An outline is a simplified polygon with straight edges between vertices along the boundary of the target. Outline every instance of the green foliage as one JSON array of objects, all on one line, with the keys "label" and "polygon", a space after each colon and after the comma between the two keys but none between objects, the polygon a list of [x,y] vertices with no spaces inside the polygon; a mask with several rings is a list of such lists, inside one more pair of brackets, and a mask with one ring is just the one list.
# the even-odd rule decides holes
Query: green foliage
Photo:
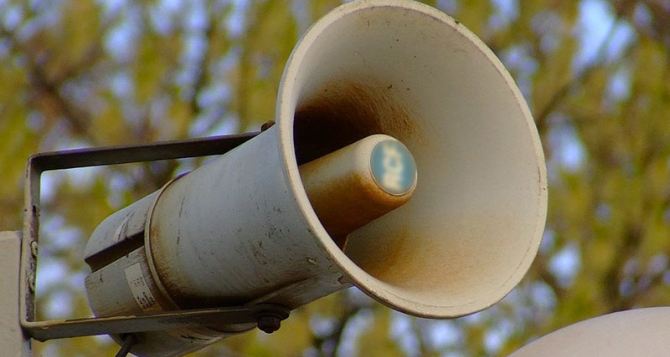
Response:
[{"label": "green foliage", "polygon": [[[506,299],[487,311],[442,325],[422,319],[410,319],[412,325],[398,336],[391,331],[399,325],[392,312],[350,290],[324,298],[293,313],[280,331],[270,336],[256,331],[228,338],[193,355],[202,356],[237,355],[263,356],[330,355],[506,355],[536,337],[566,325],[607,312],[644,306],[665,305],[670,301],[667,279],[670,229],[670,24],[668,10],[645,1],[423,1],[443,8],[491,46],[521,86],[535,116],[548,161],[550,200],[546,239],[528,276]],[[0,230],[17,230],[21,225],[23,170],[29,154],[63,148],[145,142],[248,130],[273,119],[277,86],[285,63],[301,31],[341,2],[337,0],[176,1],[110,2],[73,0],[0,2]],[[40,266],[38,281],[38,312],[41,319],[90,315],[80,281],[87,269],[80,259],[84,243],[98,222],[112,212],[154,190],[176,174],[197,165],[197,160],[60,172],[46,175]],[[110,356],[119,348],[107,338],[76,338],[36,344],[37,356]],[[609,33],[597,43],[583,41],[583,21],[595,15],[584,11],[586,3],[600,3],[614,23],[601,23]],[[581,56],[585,48],[596,49],[596,54],[585,62]],[[512,14],[500,10],[511,3]],[[620,37],[627,30],[631,39]],[[449,326],[448,333],[437,326]]]}]

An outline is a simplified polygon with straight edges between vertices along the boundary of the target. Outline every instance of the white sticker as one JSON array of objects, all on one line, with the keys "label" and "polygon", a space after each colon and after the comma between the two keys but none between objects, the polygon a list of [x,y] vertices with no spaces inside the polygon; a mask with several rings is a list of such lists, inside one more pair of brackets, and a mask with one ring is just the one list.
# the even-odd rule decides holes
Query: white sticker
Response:
[{"label": "white sticker", "polygon": [[157,302],[150,290],[149,286],[144,278],[140,263],[133,264],[125,269],[125,276],[129,285],[132,294],[135,300],[142,310],[147,311],[157,306]]}]

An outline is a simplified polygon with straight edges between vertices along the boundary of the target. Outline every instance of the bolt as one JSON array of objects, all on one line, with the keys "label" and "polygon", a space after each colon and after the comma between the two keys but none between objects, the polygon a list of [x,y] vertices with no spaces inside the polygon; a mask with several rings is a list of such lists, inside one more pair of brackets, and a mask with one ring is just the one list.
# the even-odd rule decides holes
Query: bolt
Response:
[{"label": "bolt", "polygon": [[281,319],[276,316],[272,315],[261,315],[258,320],[258,328],[268,334],[270,334],[276,331],[280,328]]},{"label": "bolt", "polygon": [[31,241],[30,245],[31,253],[33,257],[37,257],[38,255],[38,245],[37,241]]},{"label": "bolt", "polygon": [[35,291],[35,277],[31,275],[29,275],[27,279],[28,285],[28,287],[31,293],[34,293]]},{"label": "bolt", "polygon": [[261,129],[261,131],[264,131],[268,129],[274,125],[275,123],[275,122],[271,120],[262,124]]}]

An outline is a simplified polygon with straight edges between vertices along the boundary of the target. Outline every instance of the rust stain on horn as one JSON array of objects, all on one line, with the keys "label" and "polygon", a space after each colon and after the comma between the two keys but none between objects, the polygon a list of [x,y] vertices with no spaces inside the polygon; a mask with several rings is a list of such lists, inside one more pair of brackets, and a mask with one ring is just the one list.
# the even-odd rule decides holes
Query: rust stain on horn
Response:
[{"label": "rust stain on horn", "polygon": [[295,151],[298,165],[308,162],[348,145],[373,134],[386,134],[394,137],[402,141],[416,133],[416,121],[410,120],[410,113],[395,97],[393,86],[389,87],[388,83],[380,83],[370,80],[365,83],[354,81],[342,81],[332,82],[322,87],[313,97],[302,100],[295,113],[294,130]]}]

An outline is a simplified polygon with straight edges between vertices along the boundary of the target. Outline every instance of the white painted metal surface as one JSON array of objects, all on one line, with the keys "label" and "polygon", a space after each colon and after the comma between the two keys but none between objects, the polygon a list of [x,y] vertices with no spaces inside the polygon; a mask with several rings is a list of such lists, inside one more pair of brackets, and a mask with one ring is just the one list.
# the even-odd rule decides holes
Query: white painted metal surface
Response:
[{"label": "white painted metal surface", "polygon": [[[238,303],[263,295],[296,281],[318,276],[324,284],[297,291],[276,301],[294,307],[343,287],[342,281],[353,281],[368,293],[393,307],[412,314],[433,317],[456,317],[488,307],[508,293],[525,273],[535,255],[544,227],[547,195],[544,163],[539,139],[530,114],[516,86],[499,61],[475,36],[443,13],[422,4],[405,1],[362,1],[342,5],[314,25],[294,50],[283,77],[278,98],[276,125],[223,157],[174,182],[159,197],[147,228],[157,276],[176,301],[187,306],[209,303]],[[346,252],[342,252],[327,234],[313,210],[301,182],[298,167],[302,157],[316,156],[373,133],[389,134],[404,143],[415,156],[421,180],[410,203],[354,232]]]},{"label": "white painted metal surface", "polygon": [[[115,316],[138,315],[144,313],[153,313],[178,310],[177,306],[162,293],[158,289],[148,267],[143,246],[140,247],[110,264],[90,274],[86,279],[86,289],[92,311],[98,316]],[[132,350],[134,354],[141,356],[160,356],[164,357],[177,356],[200,349],[220,339],[226,331],[217,331],[202,327],[190,327],[138,333],[135,334],[139,341]],[[240,328],[237,332],[244,331],[254,327],[254,323]],[[121,343],[121,337],[117,335],[112,335],[117,342]]]},{"label": "white painted metal surface", "polygon": [[[461,316],[490,306],[507,294],[524,275],[534,258],[544,229],[547,196],[544,160],[539,138],[527,106],[512,79],[494,54],[473,34],[445,14],[419,3],[403,1],[362,1],[348,4],[335,10],[313,26],[294,51],[285,71],[278,101],[279,148],[289,189],[303,219],[297,226],[307,226],[326,254],[350,280],[372,296],[394,308],[416,315],[440,318]],[[304,133],[318,133],[314,140],[338,134],[329,128],[338,126],[380,132],[393,136],[407,146],[416,159],[419,182],[410,202],[355,232],[344,254],[333,245],[311,208],[300,180],[297,164],[303,147],[313,147]],[[329,130],[311,130],[321,123]]]},{"label": "white painted metal surface", "polygon": [[566,327],[544,336],[515,352],[509,357],[591,357],[596,356],[619,357],[639,356],[652,357],[663,357],[670,356],[670,307],[651,308],[637,309],[609,314],[583,321]]},{"label": "white painted metal surface", "polygon": [[[437,318],[457,317],[486,308],[505,296],[525,274],[537,251],[544,227],[547,198],[545,165],[540,143],[531,115],[513,80],[493,53],[468,30],[443,13],[419,3],[400,0],[363,0],[342,5],[314,25],[297,45],[287,64],[279,91],[275,125],[243,145],[165,186],[155,197],[127,209],[123,215],[142,218],[147,211],[144,242],[151,275],[158,289],[182,308],[242,304],[254,301],[275,303],[295,308],[353,283],[390,307],[415,315]],[[403,142],[414,156],[420,180],[410,202],[353,232],[343,252],[328,234],[311,205],[302,182],[298,166],[373,134],[387,134]],[[117,233],[127,231],[119,214],[105,223],[98,247],[108,246]]]},{"label": "white painted metal surface", "polygon": [[[328,282],[329,290],[307,291],[309,296],[301,297],[297,291],[290,296],[278,297],[271,301],[294,308],[343,287],[337,280],[342,274],[324,252],[308,226],[303,224],[303,218],[283,177],[284,164],[279,155],[277,130],[279,126],[275,125],[260,135],[216,160],[171,183],[159,196],[147,223],[147,256],[152,258],[156,275],[169,295],[182,307],[209,305],[228,305],[245,303],[287,285],[316,276]],[[311,290],[317,287],[304,287]]]},{"label": "white painted metal surface", "polygon": [[131,205],[120,210],[105,219],[95,230],[92,235],[93,238],[88,241],[84,253],[84,259],[88,261],[90,258],[104,250],[110,248],[129,237],[143,233],[146,222],[148,210],[154,202],[158,192],[154,192]]},{"label": "white painted metal surface", "polygon": [[0,343],[1,351],[0,355],[4,356],[19,357],[27,357],[31,355],[30,344],[29,339],[24,338],[19,320],[19,278],[20,236],[19,232],[9,231],[0,231],[0,287],[2,290],[0,293]]}]

